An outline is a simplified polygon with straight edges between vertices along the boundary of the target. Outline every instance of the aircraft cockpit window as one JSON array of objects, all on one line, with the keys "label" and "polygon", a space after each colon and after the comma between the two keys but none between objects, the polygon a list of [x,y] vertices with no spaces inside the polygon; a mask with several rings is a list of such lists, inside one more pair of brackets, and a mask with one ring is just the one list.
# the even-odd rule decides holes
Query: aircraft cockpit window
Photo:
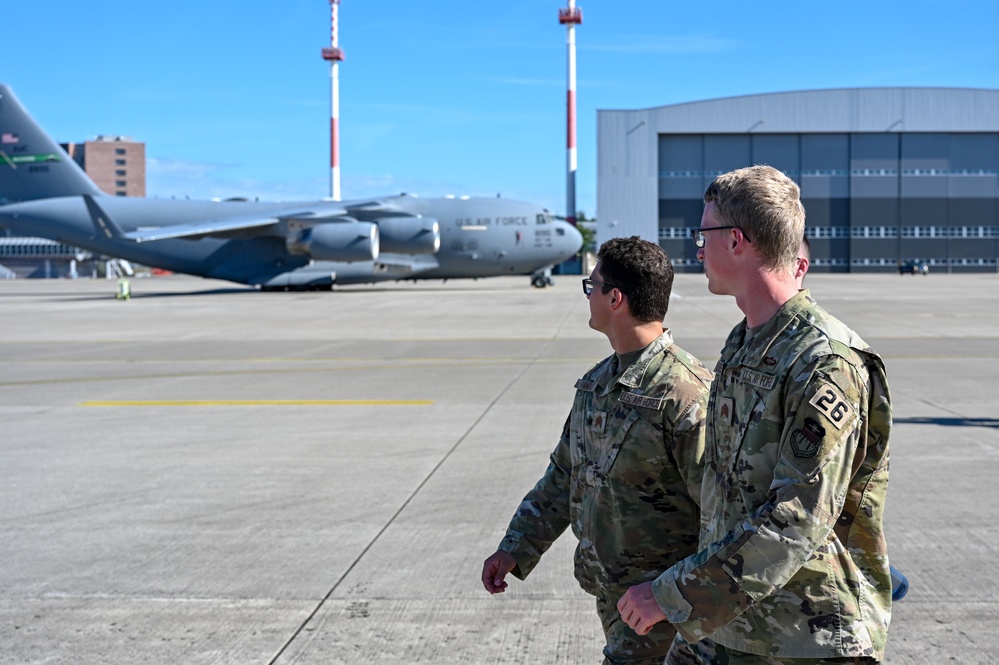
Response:
[{"label": "aircraft cockpit window", "polygon": [[552,220],[552,216],[548,212],[537,214],[536,219],[536,225],[544,225],[551,224]]}]

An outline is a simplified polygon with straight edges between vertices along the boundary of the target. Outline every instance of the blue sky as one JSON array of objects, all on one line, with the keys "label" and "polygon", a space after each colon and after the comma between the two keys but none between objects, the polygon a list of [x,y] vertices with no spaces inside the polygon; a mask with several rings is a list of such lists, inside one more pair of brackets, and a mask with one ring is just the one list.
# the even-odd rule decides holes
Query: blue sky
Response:
[{"label": "blue sky", "polygon": [[[137,2],[133,1],[4,0],[0,6],[0,75],[56,141],[81,141],[98,134],[123,134],[147,143],[148,196],[201,198],[243,196],[288,200],[320,198],[329,195],[329,69],[319,53],[329,42],[328,0]],[[410,192],[422,195],[501,195],[542,203],[558,213],[565,213],[565,30],[556,19],[564,0],[378,2],[341,0],[339,41],[347,56],[340,68],[342,198]],[[823,88],[894,86],[999,88],[999,3],[994,0],[872,0],[681,3],[658,0],[579,0],[585,19],[578,31],[578,209],[596,213],[596,109],[631,109],[748,94]]]}]

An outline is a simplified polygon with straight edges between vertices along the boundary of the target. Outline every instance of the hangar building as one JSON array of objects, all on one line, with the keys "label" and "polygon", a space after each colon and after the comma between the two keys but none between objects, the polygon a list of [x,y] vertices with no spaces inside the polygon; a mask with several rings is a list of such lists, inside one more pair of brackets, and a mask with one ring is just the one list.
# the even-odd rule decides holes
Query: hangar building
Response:
[{"label": "hangar building", "polygon": [[806,212],[806,233],[812,248],[812,270],[819,272],[887,272],[914,261],[927,263],[932,272],[996,272],[999,253],[999,90],[940,88],[853,88],[750,95],[637,110],[599,110],[597,137],[597,244],[611,237],[636,235],[657,240],[673,259],[678,272],[701,272],[689,231],[700,224],[705,189],[717,175],[744,166],[766,163],[785,172],[800,185]]}]

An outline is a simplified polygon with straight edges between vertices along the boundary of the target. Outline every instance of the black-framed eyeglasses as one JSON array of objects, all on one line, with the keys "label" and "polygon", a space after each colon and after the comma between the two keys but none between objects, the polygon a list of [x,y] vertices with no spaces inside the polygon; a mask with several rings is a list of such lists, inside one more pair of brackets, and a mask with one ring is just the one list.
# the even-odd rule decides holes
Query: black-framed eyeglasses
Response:
[{"label": "black-framed eyeglasses", "polygon": [[582,281],[582,288],[585,296],[589,296],[592,292],[595,286],[607,286],[613,288],[621,288],[609,283],[596,281],[589,278],[584,278]]},{"label": "black-framed eyeglasses", "polygon": [[697,248],[704,248],[705,240],[704,232],[707,231],[729,229],[737,228],[741,231],[748,242],[751,242],[750,238],[742,228],[734,225],[727,225],[723,226],[709,227],[691,229],[691,236]]}]

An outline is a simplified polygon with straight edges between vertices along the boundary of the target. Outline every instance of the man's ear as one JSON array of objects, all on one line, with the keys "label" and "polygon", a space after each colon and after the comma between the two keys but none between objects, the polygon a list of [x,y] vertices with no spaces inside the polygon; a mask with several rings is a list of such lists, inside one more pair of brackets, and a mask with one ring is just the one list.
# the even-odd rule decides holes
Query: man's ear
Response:
[{"label": "man's ear", "polygon": [[738,254],[750,248],[751,244],[746,239],[745,235],[739,231],[733,230],[732,234],[731,245],[734,254]]}]

